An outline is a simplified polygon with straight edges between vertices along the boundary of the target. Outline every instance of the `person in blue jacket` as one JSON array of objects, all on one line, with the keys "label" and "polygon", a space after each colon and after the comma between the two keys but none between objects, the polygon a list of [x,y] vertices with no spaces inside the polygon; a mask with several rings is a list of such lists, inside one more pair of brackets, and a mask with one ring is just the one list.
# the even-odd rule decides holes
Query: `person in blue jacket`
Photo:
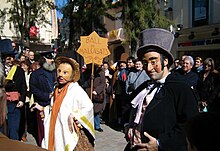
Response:
[{"label": "person in blue jacket", "polygon": [[[30,85],[30,90],[34,97],[34,101],[41,105],[42,106],[47,106],[50,102],[50,100],[53,95],[54,87],[56,83],[56,79],[54,57],[54,52],[52,51],[48,51],[40,53],[41,56],[39,60],[40,68],[36,70],[31,74],[29,83]],[[42,139],[44,138],[44,130],[42,118],[39,111],[35,111],[36,113],[37,128],[37,132],[33,132],[33,135],[37,142],[38,146],[41,146]]]}]

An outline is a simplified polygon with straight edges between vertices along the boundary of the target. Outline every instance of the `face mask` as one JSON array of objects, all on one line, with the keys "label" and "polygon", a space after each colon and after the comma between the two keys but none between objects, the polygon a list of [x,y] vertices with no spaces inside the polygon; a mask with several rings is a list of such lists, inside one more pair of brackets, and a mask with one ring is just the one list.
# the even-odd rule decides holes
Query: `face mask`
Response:
[{"label": "face mask", "polygon": [[73,78],[72,77],[73,70],[71,65],[67,63],[63,63],[59,65],[57,69],[57,73],[58,83],[63,84],[68,83],[66,82],[72,81]]}]

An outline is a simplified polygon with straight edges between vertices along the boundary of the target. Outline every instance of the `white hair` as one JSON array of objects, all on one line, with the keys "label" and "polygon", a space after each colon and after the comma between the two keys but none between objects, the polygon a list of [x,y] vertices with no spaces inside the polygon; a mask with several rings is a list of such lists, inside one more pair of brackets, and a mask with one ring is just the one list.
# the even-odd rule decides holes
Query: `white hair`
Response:
[{"label": "white hair", "polygon": [[186,56],[185,55],[184,60],[186,60],[190,61],[191,65],[194,66],[194,60],[192,56]]}]

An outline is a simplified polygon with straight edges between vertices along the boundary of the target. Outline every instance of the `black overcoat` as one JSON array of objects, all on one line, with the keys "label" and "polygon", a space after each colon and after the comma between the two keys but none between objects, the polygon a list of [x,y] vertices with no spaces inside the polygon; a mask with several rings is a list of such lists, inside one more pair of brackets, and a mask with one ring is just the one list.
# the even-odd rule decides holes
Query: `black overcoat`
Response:
[{"label": "black overcoat", "polygon": [[[94,74],[93,85],[93,91],[96,91],[97,93],[97,95],[99,95],[103,94],[103,98],[98,101],[94,100],[94,98],[92,98],[93,105],[94,111],[95,114],[100,113],[104,110],[106,102],[105,101],[105,95],[106,97],[105,90],[106,84],[105,80],[105,76],[104,71],[103,71],[99,69],[98,69],[97,73]],[[89,96],[90,98],[91,88],[91,79],[88,79],[87,82],[85,82],[87,86],[85,87],[84,88],[87,93]]]},{"label": "black overcoat", "polygon": [[20,94],[21,95],[19,101],[23,101],[21,102],[25,103],[27,88],[25,79],[25,75],[23,69],[21,67],[17,66],[17,68],[14,74],[13,79],[8,81],[5,87],[6,92],[18,91]]},{"label": "black overcoat", "polygon": [[[141,125],[141,135],[142,142],[148,142],[149,140],[144,136],[144,132],[148,133],[152,136],[159,140],[161,147],[163,148],[158,150],[171,151],[187,151],[187,146],[186,137],[184,133],[184,125],[188,119],[197,114],[198,114],[197,103],[195,96],[191,88],[177,77],[177,75],[171,74],[166,78],[166,80],[159,92],[156,93],[154,97],[150,103],[147,107],[143,117],[143,121]],[[140,91],[147,87],[148,82],[144,82],[132,95],[132,97],[136,96]],[[132,117],[134,114],[135,109],[134,108],[131,118],[131,124],[130,122],[131,128],[134,123],[132,123],[133,119]]]}]

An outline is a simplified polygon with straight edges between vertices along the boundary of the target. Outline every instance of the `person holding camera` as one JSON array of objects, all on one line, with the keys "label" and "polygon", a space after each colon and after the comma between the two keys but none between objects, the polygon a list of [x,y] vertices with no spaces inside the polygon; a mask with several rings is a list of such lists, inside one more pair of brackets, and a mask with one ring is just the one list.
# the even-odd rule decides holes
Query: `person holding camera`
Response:
[{"label": "person holding camera", "polygon": [[150,79],[145,70],[143,70],[143,64],[141,60],[139,59],[135,59],[135,70],[129,73],[128,78],[126,82],[126,92],[127,94],[131,94],[132,92],[133,91],[141,84],[145,81],[149,80]]}]

